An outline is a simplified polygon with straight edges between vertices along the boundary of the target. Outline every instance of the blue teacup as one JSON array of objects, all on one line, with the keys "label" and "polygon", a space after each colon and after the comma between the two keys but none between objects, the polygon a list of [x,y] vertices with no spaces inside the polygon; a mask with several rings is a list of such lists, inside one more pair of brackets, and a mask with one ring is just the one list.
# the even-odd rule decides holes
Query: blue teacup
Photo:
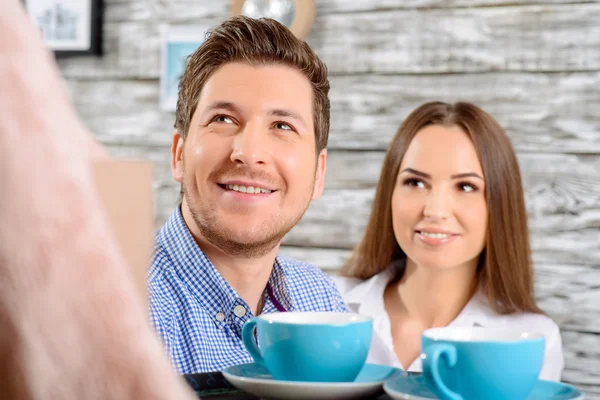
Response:
[{"label": "blue teacup", "polygon": [[493,329],[479,327],[467,328],[446,328],[427,329],[422,336],[422,350],[423,374],[428,385],[441,399],[456,400],[502,400],[506,399],[517,400],[526,399],[536,384],[542,367],[544,356],[545,340],[542,334],[525,332],[519,330]]},{"label": "blue teacup", "polygon": [[[243,327],[242,336],[245,347],[254,359],[256,363],[266,368],[275,380],[323,382],[353,382],[365,364],[372,338],[372,318],[352,313],[318,312],[282,312],[262,315],[249,320]],[[254,334],[255,326],[259,345],[257,345]]]}]

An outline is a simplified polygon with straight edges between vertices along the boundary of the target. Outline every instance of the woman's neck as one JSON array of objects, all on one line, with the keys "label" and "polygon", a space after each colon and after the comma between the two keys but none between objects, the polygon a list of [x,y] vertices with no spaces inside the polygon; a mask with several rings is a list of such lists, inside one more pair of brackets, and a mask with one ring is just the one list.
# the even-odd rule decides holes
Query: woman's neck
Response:
[{"label": "woman's neck", "polygon": [[417,266],[412,260],[407,260],[405,270],[401,279],[393,285],[399,301],[397,311],[406,318],[414,321],[426,328],[445,326],[457,317],[472,297],[477,287],[477,267],[476,263],[441,270]]}]

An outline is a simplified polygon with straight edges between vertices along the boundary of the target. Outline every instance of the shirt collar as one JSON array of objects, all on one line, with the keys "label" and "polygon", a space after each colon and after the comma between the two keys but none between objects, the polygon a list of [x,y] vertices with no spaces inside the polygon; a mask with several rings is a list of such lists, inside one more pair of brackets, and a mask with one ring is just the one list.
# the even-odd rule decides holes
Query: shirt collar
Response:
[{"label": "shirt collar", "polygon": [[[393,264],[372,277],[363,281],[347,292],[344,297],[348,305],[356,312],[377,317],[386,313],[384,301],[384,292],[389,283],[397,276],[398,270],[402,267],[398,264]],[[478,288],[474,295],[459,314],[448,326],[459,327],[469,327],[473,326],[494,327],[501,324],[497,313],[490,307],[487,297],[481,288]]]},{"label": "shirt collar", "polygon": [[[276,257],[271,275],[270,274],[269,283],[273,291],[274,296],[286,311],[294,311],[294,303],[292,298],[290,295],[290,289],[288,285],[289,267],[286,261],[280,257]],[[268,312],[277,311],[275,307],[269,299],[268,299],[266,306],[263,312]]]},{"label": "shirt collar", "polygon": [[499,315],[490,307],[488,298],[480,287],[460,313],[448,326],[457,327],[470,327],[474,326],[489,327],[502,327],[504,324],[503,319],[499,318]]},{"label": "shirt collar", "polygon": [[[181,212],[181,206],[177,206],[174,212],[158,234],[158,242],[164,249],[174,266],[174,270],[178,277],[182,280],[196,300],[212,319],[216,325],[220,327],[226,323],[226,319],[218,318],[217,314],[222,313],[226,316],[230,315],[235,306],[241,304],[250,309],[248,305],[221,275],[195,241],[185,222]],[[293,310],[293,304],[287,289],[286,268],[285,264],[276,259],[273,266],[273,270],[269,278],[269,282],[278,301],[288,310]],[[270,301],[266,302],[265,309],[273,307]]]},{"label": "shirt collar", "polygon": [[390,281],[396,276],[397,270],[397,266],[393,265],[360,283],[346,293],[344,298],[348,306],[355,310],[355,312],[362,314],[374,316],[378,316],[386,313],[384,302],[384,292]]}]

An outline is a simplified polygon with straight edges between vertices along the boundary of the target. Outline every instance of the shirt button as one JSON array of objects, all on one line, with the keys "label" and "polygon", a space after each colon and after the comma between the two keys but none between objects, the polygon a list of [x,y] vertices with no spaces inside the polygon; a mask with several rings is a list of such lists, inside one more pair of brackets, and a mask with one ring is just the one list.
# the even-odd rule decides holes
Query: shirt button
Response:
[{"label": "shirt button", "polygon": [[234,309],[234,313],[236,316],[241,318],[242,317],[246,314],[246,309],[245,307],[241,305],[237,305]]},{"label": "shirt button", "polygon": [[221,322],[225,320],[225,314],[221,312],[218,312],[216,315],[216,319]]}]

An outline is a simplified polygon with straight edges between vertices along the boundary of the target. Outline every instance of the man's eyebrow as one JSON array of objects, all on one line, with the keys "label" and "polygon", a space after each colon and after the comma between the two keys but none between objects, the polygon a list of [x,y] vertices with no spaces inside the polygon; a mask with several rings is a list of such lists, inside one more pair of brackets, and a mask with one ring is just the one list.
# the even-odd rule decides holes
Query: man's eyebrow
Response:
[{"label": "man's eyebrow", "polygon": [[285,117],[290,118],[298,122],[303,125],[304,128],[307,129],[307,123],[301,115],[291,110],[285,109],[273,109],[268,112],[268,116]]},{"label": "man's eyebrow", "polygon": [[239,109],[234,103],[226,101],[217,101],[210,103],[206,108],[201,111],[205,113],[218,109],[222,109],[230,111],[230,112],[239,113],[240,111]]}]

